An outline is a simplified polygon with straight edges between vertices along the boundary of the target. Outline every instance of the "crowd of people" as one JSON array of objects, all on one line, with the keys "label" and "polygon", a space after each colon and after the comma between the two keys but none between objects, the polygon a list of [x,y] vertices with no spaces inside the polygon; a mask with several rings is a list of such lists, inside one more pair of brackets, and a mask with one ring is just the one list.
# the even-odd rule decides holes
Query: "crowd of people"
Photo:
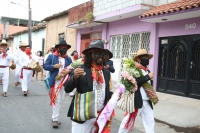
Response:
[{"label": "crowd of people", "polygon": [[[111,98],[113,93],[112,90],[112,78],[111,73],[115,72],[112,59],[113,55],[112,52],[104,48],[104,43],[100,40],[93,40],[87,48],[81,52],[82,64],[75,67],[71,67],[71,64],[76,62],[79,58],[79,53],[75,50],[71,53],[71,57],[67,55],[67,51],[72,47],[64,40],[60,41],[58,44],[48,50],[46,55],[44,57],[42,51],[38,51],[36,56],[31,50],[31,46],[21,43],[18,50],[13,55],[8,49],[9,45],[4,39],[0,44],[0,77],[3,89],[3,96],[7,98],[7,93],[9,82],[9,68],[11,60],[16,64],[15,75],[15,86],[21,85],[22,91],[24,96],[28,96],[30,83],[34,74],[36,74],[36,80],[38,80],[39,73],[34,71],[30,66],[30,62],[34,61],[46,71],[46,78],[41,70],[41,80],[47,79],[50,87],[49,93],[50,101],[52,108],[52,128],[57,128],[62,124],[59,120],[59,115],[61,104],[67,92],[72,98],[73,96],[67,116],[71,118],[72,122],[72,133],[98,133],[97,119],[108,102]],[[137,55],[132,59],[138,64],[138,68],[141,69],[144,76],[136,79],[138,88],[134,95],[134,102],[135,112],[131,114],[127,113],[121,123],[118,133],[128,133],[130,128],[126,128],[126,124],[132,119],[136,119],[139,115],[142,118],[145,129],[147,133],[154,133],[154,120],[153,107],[146,92],[142,86],[143,83],[150,82],[153,77],[153,73],[148,70],[149,60],[154,56],[147,53],[148,52],[144,49],[138,51]],[[112,118],[114,117],[114,111],[103,129],[102,133],[109,133],[111,129]],[[93,115],[92,112],[96,112]]]}]

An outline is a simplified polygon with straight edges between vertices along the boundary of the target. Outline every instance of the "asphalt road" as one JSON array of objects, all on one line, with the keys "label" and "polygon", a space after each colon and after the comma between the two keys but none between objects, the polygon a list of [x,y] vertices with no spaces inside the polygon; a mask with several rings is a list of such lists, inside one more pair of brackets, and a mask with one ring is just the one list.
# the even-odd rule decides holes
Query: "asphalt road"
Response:
[{"label": "asphalt road", "polygon": [[[31,84],[29,91],[31,93],[26,97],[24,97],[20,86],[16,87],[14,87],[14,76],[11,71],[10,77],[10,81],[8,91],[8,97],[6,97],[0,96],[0,133],[71,133],[71,120],[67,117],[67,113],[71,99],[66,93],[66,95],[60,111],[60,115],[59,119],[62,123],[62,125],[57,129],[52,128],[51,121],[52,109],[50,105],[49,104],[49,97],[47,92],[45,88],[42,84],[43,84],[43,81],[32,81]],[[119,121],[115,120],[113,120],[112,129],[112,133],[117,133],[120,123]],[[2,90],[2,86],[0,86],[1,88],[1,92]]]}]

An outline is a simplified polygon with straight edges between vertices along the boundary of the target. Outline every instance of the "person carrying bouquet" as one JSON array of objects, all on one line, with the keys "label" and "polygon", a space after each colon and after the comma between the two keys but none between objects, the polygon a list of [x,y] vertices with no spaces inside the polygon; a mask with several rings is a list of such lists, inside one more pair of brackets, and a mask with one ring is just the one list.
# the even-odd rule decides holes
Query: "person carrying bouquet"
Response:
[{"label": "person carrying bouquet", "polygon": [[62,123],[58,121],[60,106],[61,108],[61,103],[64,98],[65,94],[64,90],[62,87],[63,83],[63,79],[64,79],[66,75],[70,73],[70,70],[65,68],[68,66],[72,63],[72,61],[70,57],[68,57],[67,52],[67,50],[71,48],[71,45],[67,44],[65,40],[61,40],[59,44],[55,45],[56,51],[52,54],[50,54],[44,64],[43,69],[49,71],[50,73],[49,84],[51,88],[49,93],[51,102],[50,103],[52,107],[53,112],[52,117],[52,124],[53,128],[58,128],[58,126]]},{"label": "person carrying bouquet", "polygon": [[[109,86],[110,76],[110,72],[102,65],[106,62],[104,57],[109,51],[104,50],[104,44],[102,41],[98,40],[93,40],[90,44],[88,48],[85,49],[82,53],[85,55],[84,60],[84,64],[79,66],[75,68],[73,73],[71,75],[70,79],[66,82],[65,87],[65,91],[66,93],[70,92],[75,88],[77,88],[77,94],[73,97],[68,113],[68,117],[71,117],[72,123],[72,133],[94,133],[98,132],[98,126],[96,125],[96,121],[97,117],[90,112],[94,112],[100,114],[104,107],[111,97],[112,93],[110,90]],[[77,99],[76,101],[77,97],[78,96],[86,94],[93,94],[94,91],[96,91],[95,95],[86,96],[85,98],[86,100],[80,98],[80,102],[81,101],[84,100],[83,101],[82,105]],[[111,119],[106,125],[102,133],[108,133],[110,132],[111,124]],[[79,110],[84,110],[84,111],[80,114],[76,114],[80,116],[80,119],[76,119],[75,120],[76,116],[74,112]],[[88,111],[83,109],[85,108],[84,107],[88,109],[88,106],[92,107]],[[91,103],[95,103],[94,106],[91,106],[90,102]],[[86,114],[89,119],[85,119]],[[95,101],[94,97],[97,96],[96,100]]]},{"label": "person carrying bouquet", "polygon": [[142,118],[143,124],[145,128],[146,133],[154,133],[154,127],[155,123],[154,119],[153,106],[151,100],[150,102],[150,98],[154,97],[156,97],[152,100],[157,101],[153,104],[157,103],[158,99],[153,89],[151,89],[143,87],[143,84],[147,82],[150,84],[151,84],[151,80],[153,79],[153,73],[148,70],[149,61],[153,56],[152,54],[148,54],[146,50],[147,49],[141,49],[137,51],[137,55],[132,59],[136,62],[136,68],[137,66],[140,70],[141,69],[143,76],[135,78],[137,83],[138,88],[134,93],[134,101],[135,111],[132,113],[127,113],[121,123],[118,133],[127,133],[131,130],[132,130],[134,125],[135,119],[139,116]]}]

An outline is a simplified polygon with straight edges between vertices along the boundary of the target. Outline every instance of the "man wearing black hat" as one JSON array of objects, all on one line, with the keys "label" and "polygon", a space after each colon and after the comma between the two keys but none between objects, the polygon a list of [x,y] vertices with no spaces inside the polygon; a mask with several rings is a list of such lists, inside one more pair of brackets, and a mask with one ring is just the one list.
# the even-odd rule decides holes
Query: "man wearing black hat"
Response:
[{"label": "man wearing black hat", "polygon": [[52,124],[53,128],[57,128],[61,123],[58,121],[59,111],[61,104],[62,100],[64,99],[65,93],[63,88],[62,87],[63,83],[62,81],[64,77],[58,80],[55,80],[55,79],[61,72],[63,76],[64,76],[70,73],[70,70],[66,69],[64,69],[72,63],[71,57],[70,59],[67,54],[67,50],[71,48],[71,45],[67,44],[65,40],[62,40],[59,44],[55,45],[56,52],[53,52],[55,53],[49,55],[43,67],[46,70],[50,72],[49,84],[51,88],[49,93],[50,97],[50,102],[52,106],[53,110],[52,119]]},{"label": "man wearing black hat", "polygon": [[[94,108],[96,108],[98,113],[100,113],[104,107],[111,97],[112,93],[110,90],[109,86],[110,76],[110,72],[106,69],[104,68],[103,64],[105,63],[105,59],[106,51],[105,51],[103,42],[99,40],[95,40],[91,42],[89,47],[82,52],[85,56],[84,60],[84,64],[74,69],[74,71],[69,80],[66,82],[65,86],[65,90],[67,93],[72,91],[75,88],[77,88],[77,93],[80,94],[89,93],[93,91],[97,91],[97,101]],[[73,116],[74,106],[74,101],[75,97],[74,97],[71,103],[68,113],[68,117],[71,117],[72,123],[72,133],[88,133],[93,132],[97,129],[94,125],[96,121],[96,118],[92,118],[88,120],[84,121],[79,120],[75,120]],[[93,102],[91,97],[88,98],[83,105],[87,105],[91,102]],[[76,103],[76,106],[79,106],[78,103]],[[86,111],[82,113],[88,113]]]}]

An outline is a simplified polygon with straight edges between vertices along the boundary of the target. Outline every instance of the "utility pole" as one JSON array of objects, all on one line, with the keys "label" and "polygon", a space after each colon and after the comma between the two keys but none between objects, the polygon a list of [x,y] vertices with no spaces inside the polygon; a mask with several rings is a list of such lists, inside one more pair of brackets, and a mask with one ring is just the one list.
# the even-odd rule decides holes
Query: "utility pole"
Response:
[{"label": "utility pole", "polygon": [[31,11],[30,4],[30,0],[28,0],[28,19],[29,17],[28,24],[28,46],[29,44],[32,48],[31,32]]}]

